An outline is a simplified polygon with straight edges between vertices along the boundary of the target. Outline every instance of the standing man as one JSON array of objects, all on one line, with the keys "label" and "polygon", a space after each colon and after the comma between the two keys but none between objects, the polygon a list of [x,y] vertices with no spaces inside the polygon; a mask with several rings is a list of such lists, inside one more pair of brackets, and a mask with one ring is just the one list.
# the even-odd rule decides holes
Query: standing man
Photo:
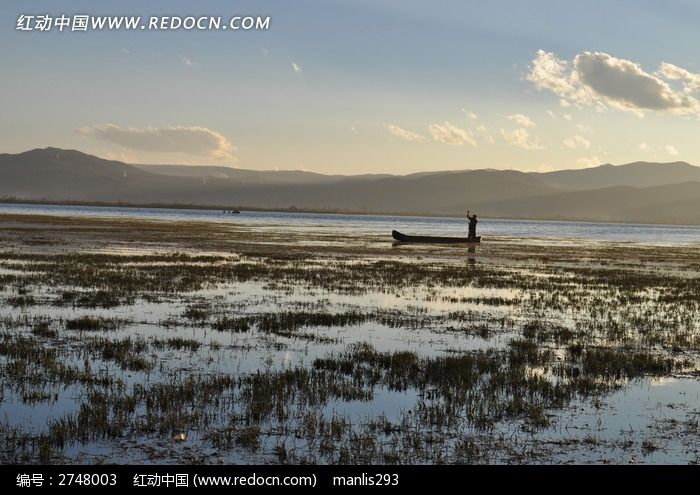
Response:
[{"label": "standing man", "polygon": [[472,215],[470,215],[470,211],[468,209],[467,213],[467,217],[469,221],[468,232],[468,239],[472,239],[476,238],[476,226],[478,222],[476,214]]}]

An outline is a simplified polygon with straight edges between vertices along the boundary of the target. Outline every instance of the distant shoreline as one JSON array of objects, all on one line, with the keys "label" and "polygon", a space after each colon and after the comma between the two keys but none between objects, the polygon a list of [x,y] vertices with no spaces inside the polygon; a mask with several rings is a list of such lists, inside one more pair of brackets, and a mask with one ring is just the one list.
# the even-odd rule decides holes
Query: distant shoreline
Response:
[{"label": "distant shoreline", "polygon": [[272,208],[252,207],[237,205],[210,205],[179,203],[160,203],[156,202],[150,203],[84,201],[66,200],[38,200],[0,197],[0,204],[11,204],[71,206],[113,207],[128,208],[152,208],[175,209],[210,210],[230,211],[235,210],[241,211],[299,213],[338,214],[345,215],[374,215],[397,216],[413,216],[443,218],[460,218],[460,215],[438,214],[432,213],[384,211],[371,211],[313,208],[287,207],[289,208],[278,207]]},{"label": "distant shoreline", "polygon": [[[268,208],[225,205],[209,205],[178,203],[139,203],[61,200],[56,201],[48,200],[35,200],[0,197],[0,205],[5,204],[55,206],[109,207],[116,208],[145,208],[181,210],[206,210],[226,212],[236,210],[240,213],[248,212],[318,214],[339,215],[368,216],[422,217],[427,218],[464,218],[464,214],[443,214],[412,212],[370,211],[299,208],[294,207],[286,208]],[[480,219],[487,220],[582,223],[608,225],[647,225],[677,227],[700,228],[700,222],[692,224],[656,222],[651,221],[645,222],[618,220],[610,219],[606,220],[602,219],[554,217],[547,218],[519,216],[500,217],[484,215],[479,215]]]}]

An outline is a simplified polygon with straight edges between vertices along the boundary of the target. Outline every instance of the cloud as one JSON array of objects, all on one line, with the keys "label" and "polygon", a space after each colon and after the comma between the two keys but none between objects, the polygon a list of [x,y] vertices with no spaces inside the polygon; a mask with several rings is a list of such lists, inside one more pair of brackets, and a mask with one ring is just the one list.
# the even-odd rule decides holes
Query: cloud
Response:
[{"label": "cloud", "polygon": [[478,116],[476,113],[468,111],[464,108],[462,108],[462,112],[464,112],[467,116],[468,117],[473,120],[478,120]]},{"label": "cloud", "polygon": [[639,144],[638,149],[643,152],[652,152],[654,151],[652,147],[651,147],[645,142],[643,142]]},{"label": "cloud", "polygon": [[294,72],[297,73],[302,73],[303,71],[300,65],[299,65],[294,62],[292,62],[292,67]]},{"label": "cloud", "polygon": [[406,130],[402,128],[392,124],[388,124],[385,126],[391,134],[404,140],[411,141],[424,141],[426,138],[423,136],[414,132]]},{"label": "cloud", "polygon": [[691,102],[686,95],[674,91],[668,83],[642,70],[639,65],[631,61],[614,57],[607,54],[598,52],[594,53],[585,52],[576,56],[574,62],[578,77],[583,84],[591,89],[594,93],[623,108],[640,109],[665,110],[687,108],[691,106]]},{"label": "cloud", "polygon": [[473,147],[477,146],[477,142],[469,131],[453,126],[448,122],[444,122],[444,124],[432,124],[429,126],[429,130],[434,140],[447,144],[459,146],[465,145],[473,146]]},{"label": "cloud", "polygon": [[548,116],[549,116],[554,120],[556,120],[556,116],[554,112],[551,110],[547,110],[546,112]]},{"label": "cloud", "polygon": [[526,128],[518,128],[512,131],[507,131],[503,129],[500,129],[501,136],[512,146],[520,147],[527,150],[542,150],[544,147],[537,138],[531,137]]},{"label": "cloud", "polygon": [[188,57],[182,57],[182,59],[181,60],[184,65],[191,67],[195,66],[196,64],[193,60]]},{"label": "cloud", "polygon": [[587,168],[597,166],[601,164],[602,163],[600,159],[596,156],[592,156],[594,157],[586,158],[581,158],[577,160],[577,165],[583,168]]},{"label": "cloud", "polygon": [[563,118],[568,121],[572,121],[573,119],[573,117],[569,114],[565,114],[564,113]]},{"label": "cloud", "polygon": [[125,128],[112,124],[102,124],[100,125],[88,126],[77,129],[78,134],[88,137],[92,137],[131,150],[156,153],[178,153],[220,160],[236,161],[234,154],[236,148],[222,134],[204,127],[193,127],[171,126],[163,128],[148,128],[144,129],[130,128]]},{"label": "cloud", "polygon": [[590,148],[591,144],[590,140],[587,139],[580,135],[575,135],[575,136],[568,138],[563,141],[564,146],[572,149],[581,148],[587,149]]},{"label": "cloud", "polygon": [[581,124],[577,124],[576,127],[580,132],[588,133],[592,133],[594,132],[592,128],[588,126]]},{"label": "cloud", "polygon": [[[679,115],[691,115],[700,117],[700,103],[692,93],[700,91],[700,75],[669,63],[662,63],[658,71],[654,73],[647,72],[638,64],[630,60],[615,57],[603,52],[584,52],[576,55],[571,62],[560,60],[552,53],[539,50],[531,64],[527,77],[538,89],[550,91],[559,97],[562,105],[593,106],[599,113],[610,108],[632,112],[642,117],[646,111],[654,111]],[[668,81],[679,81],[683,87],[675,90]]]},{"label": "cloud", "polygon": [[523,114],[514,114],[507,117],[510,120],[523,127],[533,127],[537,125],[528,117]]},{"label": "cloud", "polygon": [[571,80],[570,70],[567,62],[559,59],[552,53],[540,49],[532,63],[527,79],[534,83],[538,89],[545,89],[563,97],[570,95],[576,90]]},{"label": "cloud", "polygon": [[700,88],[700,74],[692,73],[687,70],[673,64],[662,62],[658,71],[659,75],[669,80],[680,81],[687,83],[687,88],[696,91]]},{"label": "cloud", "polygon": [[680,153],[675,146],[668,144],[664,146],[664,150],[670,155],[674,156],[678,156]]}]

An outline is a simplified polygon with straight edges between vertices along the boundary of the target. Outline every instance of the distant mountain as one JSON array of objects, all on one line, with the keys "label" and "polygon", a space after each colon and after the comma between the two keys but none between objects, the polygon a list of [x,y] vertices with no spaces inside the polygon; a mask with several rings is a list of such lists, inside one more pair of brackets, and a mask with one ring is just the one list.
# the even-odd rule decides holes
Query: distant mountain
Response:
[{"label": "distant mountain", "polygon": [[463,214],[469,206],[492,199],[496,194],[505,199],[513,199],[545,194],[559,191],[538,179],[517,171],[486,171],[482,170],[428,175],[419,177],[407,176],[395,176],[373,180],[358,181],[350,179],[326,184],[314,184],[282,186],[255,186],[230,188],[242,205],[284,208],[294,205],[299,208],[337,209],[370,212],[384,212],[448,214]]},{"label": "distant mountain", "polygon": [[700,182],[686,182],[684,183],[642,188],[623,186],[582,191],[564,192],[536,197],[526,198],[516,201],[495,201],[483,205],[483,212],[494,217],[525,218],[618,222],[657,223],[700,224]]},{"label": "distant mountain", "polygon": [[405,176],[327,176],[305,172],[261,172],[255,181],[244,180],[250,170],[238,175],[235,169],[226,170],[222,167],[204,167],[204,173],[192,167],[175,166],[176,175],[153,174],[151,170],[167,171],[169,166],[137,166],[103,159],[76,151],[46,148],[13,155],[0,155],[0,195],[31,199],[54,199],[59,200],[148,202],[229,205],[265,208],[296,208],[377,212],[462,214],[469,204],[477,204],[497,196],[505,200],[536,196],[560,191],[535,176],[515,171],[486,170],[416,174]]},{"label": "distant mountain", "polygon": [[360,180],[369,180],[391,176],[387,174],[376,174],[352,176],[330,175],[298,170],[286,171],[287,170],[274,171],[270,170],[264,171],[242,169],[220,166],[200,166],[135,164],[134,166],[151,173],[182,177],[215,178],[226,179],[245,184],[315,184],[326,183],[349,179]]},{"label": "distant mountain", "polygon": [[78,151],[53,148],[44,148],[17,154],[0,154],[0,194],[26,198],[83,199],[108,195],[135,195],[157,185],[159,177],[121,162],[101,159]]},{"label": "distant mountain", "polygon": [[333,176],[301,171],[257,171],[216,167],[195,167],[164,165],[132,165],[96,157],[72,150],[45,148],[12,155],[0,154],[0,196],[34,200],[183,204],[275,209],[289,208],[340,211],[454,215],[463,215],[468,208],[484,217],[526,218],[679,223],[700,224],[700,168],[682,162],[662,164],[640,162],[619,166],[606,165],[582,170],[568,170],[546,173],[526,173],[510,170],[478,170],[431,172],[406,175]]},{"label": "distant mountain", "polygon": [[618,186],[647,187],[674,184],[691,181],[700,181],[700,167],[683,162],[661,163],[635,162],[629,164],[616,166],[607,164],[592,168],[568,170],[563,170],[538,174],[549,184],[555,187],[570,190],[584,190]]}]

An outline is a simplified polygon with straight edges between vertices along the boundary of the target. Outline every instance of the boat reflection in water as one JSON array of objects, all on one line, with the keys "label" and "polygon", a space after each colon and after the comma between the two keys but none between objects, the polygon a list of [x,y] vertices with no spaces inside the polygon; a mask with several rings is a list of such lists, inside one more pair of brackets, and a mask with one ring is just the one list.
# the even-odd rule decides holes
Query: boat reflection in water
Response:
[{"label": "boat reflection in water", "polygon": [[404,243],[418,243],[441,244],[459,244],[463,243],[468,244],[473,244],[480,243],[481,236],[469,237],[453,237],[431,236],[425,236],[405,235],[398,231],[394,230],[392,232],[392,237],[397,241]]},{"label": "boat reflection in water", "polygon": [[392,236],[394,240],[392,244],[394,246],[399,246],[405,244],[413,244],[417,243],[432,244],[468,244],[468,255],[467,260],[469,266],[474,266],[476,262],[476,245],[480,244],[481,236],[471,237],[449,237],[427,236],[414,236],[402,234],[401,232],[394,230],[392,232]]}]

